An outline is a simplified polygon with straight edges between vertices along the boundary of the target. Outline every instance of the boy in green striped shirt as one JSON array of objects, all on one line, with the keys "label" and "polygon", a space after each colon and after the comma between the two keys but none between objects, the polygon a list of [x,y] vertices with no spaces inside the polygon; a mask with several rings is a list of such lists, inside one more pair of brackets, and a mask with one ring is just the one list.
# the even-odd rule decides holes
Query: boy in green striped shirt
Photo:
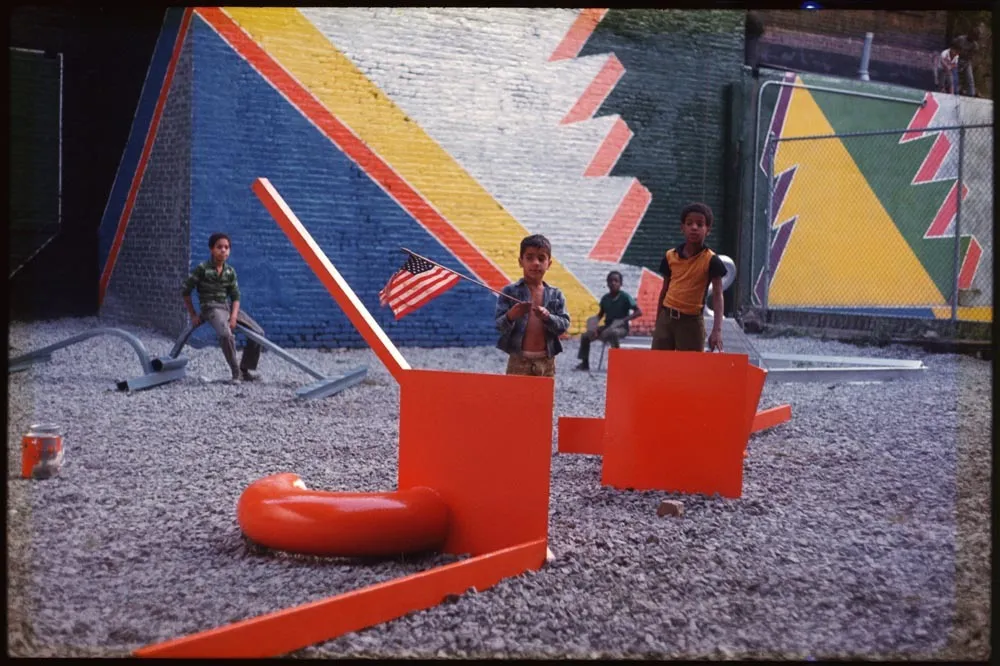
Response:
[{"label": "boy in green striped shirt", "polygon": [[[231,246],[230,238],[225,233],[213,233],[209,239],[211,258],[197,266],[183,284],[182,295],[193,326],[197,327],[203,322],[209,323],[217,333],[223,353],[232,373],[232,382],[258,379],[252,371],[256,370],[262,347],[252,339],[248,341],[240,362],[236,362],[235,340],[233,332],[238,322],[263,337],[264,331],[252,318],[240,309],[240,293],[235,269],[227,263]],[[197,290],[201,314],[195,311],[191,298],[191,291]]]}]

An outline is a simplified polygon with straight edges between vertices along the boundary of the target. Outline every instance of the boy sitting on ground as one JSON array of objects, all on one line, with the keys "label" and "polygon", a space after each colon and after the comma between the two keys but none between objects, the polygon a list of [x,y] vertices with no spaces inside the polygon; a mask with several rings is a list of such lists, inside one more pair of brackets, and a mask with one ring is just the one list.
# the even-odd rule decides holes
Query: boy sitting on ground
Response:
[{"label": "boy sitting on ground", "polygon": [[551,263],[551,244],[544,235],[531,235],[521,241],[518,263],[523,268],[523,278],[504,287],[501,292],[522,302],[515,304],[510,298],[498,297],[495,313],[496,328],[501,334],[496,347],[509,355],[506,374],[555,377],[555,356],[563,350],[558,337],[568,329],[571,319],[565,311],[565,301],[561,290],[544,282],[543,278]]},{"label": "boy sitting on ground", "polygon": [[[250,316],[240,309],[240,293],[235,269],[227,263],[231,245],[229,237],[223,233],[215,233],[210,236],[208,244],[211,252],[211,258],[197,266],[183,283],[182,295],[193,326],[197,327],[204,321],[209,323],[216,332],[225,358],[231,370],[233,384],[242,380],[254,380],[259,377],[251,372],[256,370],[262,347],[252,339],[248,341],[241,360],[237,365],[233,331],[238,322],[263,337],[264,331]],[[196,289],[199,297],[200,314],[194,310],[190,293]]]},{"label": "boy sitting on ground", "polygon": [[610,271],[607,277],[608,293],[601,298],[598,313],[594,320],[599,321],[603,317],[605,322],[603,326],[597,326],[595,330],[585,332],[581,337],[578,357],[581,361],[575,370],[589,370],[589,357],[591,341],[598,339],[614,348],[619,348],[621,339],[629,334],[629,322],[642,316],[642,312],[632,296],[621,289],[623,278],[619,271]]}]

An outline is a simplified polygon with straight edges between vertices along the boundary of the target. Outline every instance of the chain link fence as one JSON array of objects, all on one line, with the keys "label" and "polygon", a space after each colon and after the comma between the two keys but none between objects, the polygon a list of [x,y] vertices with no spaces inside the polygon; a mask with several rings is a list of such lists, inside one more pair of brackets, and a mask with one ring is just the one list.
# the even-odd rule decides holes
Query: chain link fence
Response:
[{"label": "chain link fence", "polygon": [[787,138],[769,137],[764,158],[768,175],[765,215],[767,245],[761,266],[755,268],[751,300],[765,310],[793,310],[959,320],[992,321],[993,141],[992,125],[983,124]]}]

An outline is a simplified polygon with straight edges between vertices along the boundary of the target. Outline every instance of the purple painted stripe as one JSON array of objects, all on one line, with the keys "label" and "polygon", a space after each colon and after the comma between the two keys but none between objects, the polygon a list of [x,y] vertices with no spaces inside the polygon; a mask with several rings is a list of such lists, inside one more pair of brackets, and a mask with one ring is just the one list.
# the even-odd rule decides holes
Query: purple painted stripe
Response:
[{"label": "purple painted stripe", "polygon": [[786,195],[798,166],[794,166],[779,175],[776,180],[772,201],[772,208],[769,221],[772,225],[777,222],[777,218]]},{"label": "purple painted stripe", "polygon": [[[761,155],[760,169],[767,174],[767,166],[766,157],[768,153],[769,138],[772,133],[776,136],[780,137],[790,103],[791,98],[794,88],[787,86],[781,86],[775,109],[773,113],[769,129]],[[784,75],[783,80],[786,82],[794,82],[796,74],[789,72]]]},{"label": "purple painted stripe", "polygon": [[[794,226],[797,220],[797,216],[791,219],[778,228],[777,233],[774,238],[770,250],[770,263],[772,274],[776,274]],[[762,268],[758,276],[754,289],[754,293],[758,300],[758,303],[763,303],[764,295],[764,268]]]}]

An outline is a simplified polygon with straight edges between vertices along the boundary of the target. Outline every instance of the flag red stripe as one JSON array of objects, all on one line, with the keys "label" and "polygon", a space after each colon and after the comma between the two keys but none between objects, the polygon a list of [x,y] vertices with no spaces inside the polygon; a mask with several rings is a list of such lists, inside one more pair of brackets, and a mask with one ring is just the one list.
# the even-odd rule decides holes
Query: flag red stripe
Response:
[{"label": "flag red stripe", "polygon": [[396,308],[412,306],[416,307],[428,301],[432,297],[454,286],[457,280],[447,279],[430,286],[426,289],[404,301],[401,301],[396,304]]},{"label": "flag red stripe", "polygon": [[379,292],[380,304],[385,305],[401,291],[418,282],[426,279],[439,273],[437,269],[417,274],[411,273],[405,269],[399,269],[390,279],[387,285]]},{"label": "flag red stripe", "polygon": [[457,275],[436,284],[420,294],[417,298],[412,299],[401,306],[398,311],[394,306],[393,311],[396,319],[400,318],[424,305],[429,301],[455,285],[458,281]]},{"label": "flag red stripe", "polygon": [[416,282],[401,288],[393,290],[389,297],[390,304],[401,302],[439,282],[448,279],[451,274],[444,272],[438,272],[433,275],[429,275]]},{"label": "flag red stripe", "polygon": [[448,273],[439,268],[417,274],[413,274],[406,271],[402,271],[398,274],[398,280],[394,280],[391,284],[391,291],[396,292],[403,290],[414,284],[418,283],[429,278],[435,278],[442,274]]}]

